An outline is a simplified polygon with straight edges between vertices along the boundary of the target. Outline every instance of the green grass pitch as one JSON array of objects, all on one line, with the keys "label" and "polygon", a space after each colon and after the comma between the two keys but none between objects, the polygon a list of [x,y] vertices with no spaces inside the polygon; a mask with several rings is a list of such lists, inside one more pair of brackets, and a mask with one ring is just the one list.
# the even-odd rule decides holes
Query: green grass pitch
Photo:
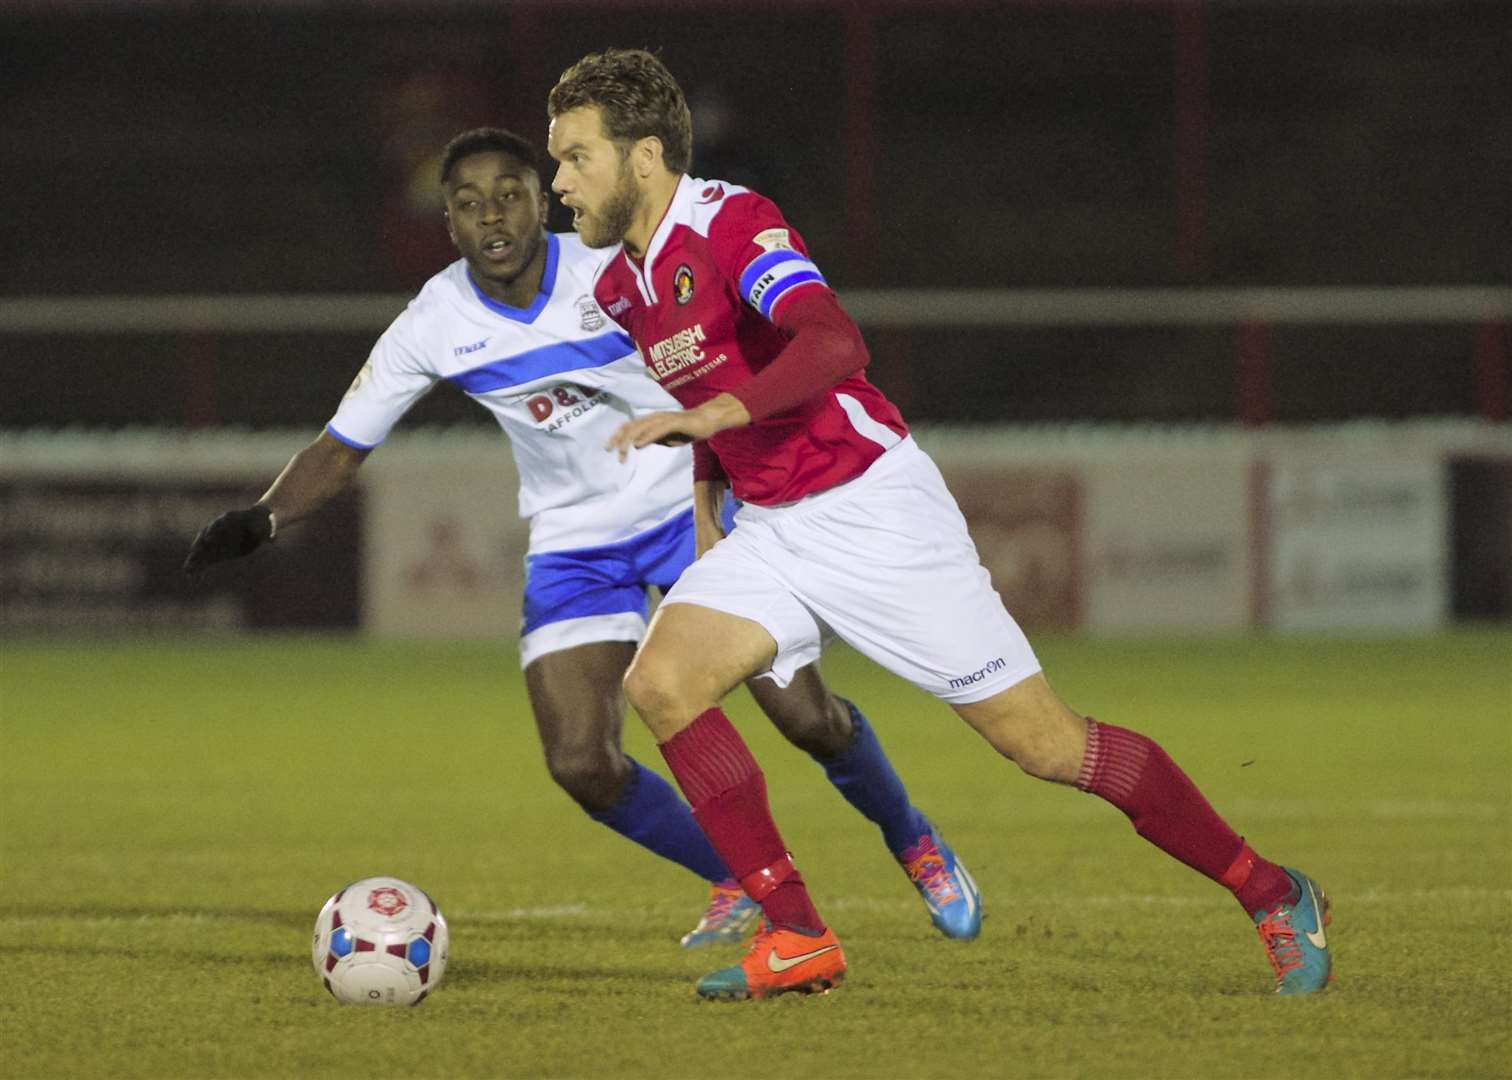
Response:
[{"label": "green grass pitch", "polygon": [[[1512,1073],[1512,949],[1512,632],[1477,629],[1419,640],[1337,638],[1105,641],[1049,636],[1036,642],[1052,681],[1078,709],[1157,737],[1262,854],[1305,868],[1334,896],[1335,986],[1315,999],[1276,999],[1256,935],[1228,895],[1141,841],[1117,811],[1078,792],[1029,780],[995,756],[942,706],[843,651],[825,661],[831,683],[865,707],[915,797],[966,860],[984,890],[985,932],[969,945],[940,940],[873,829],[842,802],[813,764],[777,738],[741,692],[731,711],[767,770],[775,811],[821,910],[839,931],[851,963],[849,982],[827,997],[699,1005],[692,983],[739,952],[685,954],[676,944],[702,907],[704,886],[583,817],[546,777],[513,654],[508,647],[375,644],[328,638],[0,643],[0,1074],[9,1077],[425,1076],[430,1077],[939,1077],[1506,1076]],[[308,939],[320,902],[350,879],[384,872],[430,890],[452,922],[452,964],[442,989],[413,1011],[337,1006],[309,967]],[[652,742],[632,716],[625,726],[629,752],[664,772]]]}]

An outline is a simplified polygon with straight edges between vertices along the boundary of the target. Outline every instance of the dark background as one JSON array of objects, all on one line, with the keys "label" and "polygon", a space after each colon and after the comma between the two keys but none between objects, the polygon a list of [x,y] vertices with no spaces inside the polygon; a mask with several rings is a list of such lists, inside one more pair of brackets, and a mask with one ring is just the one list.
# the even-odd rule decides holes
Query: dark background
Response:
[{"label": "dark background", "polygon": [[[441,145],[462,127],[497,123],[544,142],[544,94],[567,63],[608,44],[657,48],[687,90],[698,129],[693,173],[751,184],[777,200],[838,289],[1483,285],[1512,283],[1512,4],[1501,2],[1314,2],[736,3],[59,3],[0,5],[0,296],[413,291],[452,256],[439,215],[433,168]],[[1236,327],[869,329],[874,377],[917,421],[1230,420],[1242,415]],[[265,333],[200,335],[0,334],[0,426],[237,424],[317,426],[327,418],[376,333]],[[1367,416],[1507,415],[1506,327],[1498,318],[1427,325],[1274,325],[1263,336],[1270,389],[1264,419],[1305,422]],[[417,421],[491,422],[459,395],[441,391],[418,409]]]}]

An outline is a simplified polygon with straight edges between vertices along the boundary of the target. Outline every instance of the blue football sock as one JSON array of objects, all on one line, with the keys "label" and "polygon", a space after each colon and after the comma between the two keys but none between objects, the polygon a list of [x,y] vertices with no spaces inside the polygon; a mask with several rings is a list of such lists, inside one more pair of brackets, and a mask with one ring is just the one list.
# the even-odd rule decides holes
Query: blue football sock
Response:
[{"label": "blue football sock", "polygon": [[849,746],[837,756],[827,759],[815,755],[814,759],[823,767],[829,780],[847,801],[881,829],[886,846],[895,855],[914,845],[929,828],[928,820],[910,802],[903,784],[890,763],[863,714],[852,702],[841,699],[849,710],[855,728]]},{"label": "blue football sock", "polygon": [[630,758],[633,771],[616,805],[606,811],[590,813],[590,817],[645,848],[684,867],[711,882],[724,881],[732,876],[694,819],[690,808],[667,780]]}]

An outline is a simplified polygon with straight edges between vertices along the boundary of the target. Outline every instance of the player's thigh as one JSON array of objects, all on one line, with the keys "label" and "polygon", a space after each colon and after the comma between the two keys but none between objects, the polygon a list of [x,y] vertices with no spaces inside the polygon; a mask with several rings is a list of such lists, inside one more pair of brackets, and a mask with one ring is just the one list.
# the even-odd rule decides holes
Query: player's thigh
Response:
[{"label": "player's thigh", "polygon": [[664,601],[651,620],[647,633],[624,681],[630,700],[660,742],[668,739],[704,710],[714,707],[735,687],[755,673],[769,667],[777,645],[769,632],[759,622],[694,603]]},{"label": "player's thigh", "polygon": [[[788,685],[800,669],[819,660],[828,637],[825,629],[796,595],[778,568],[791,560],[790,553],[769,525],[749,523],[741,519],[740,525],[686,569],[663,599],[660,610],[671,612],[680,606],[696,606],[740,620],[717,624],[746,628],[734,633],[737,643],[745,642],[744,650],[736,656],[732,670],[740,671],[739,678],[723,687],[726,691],[745,678],[758,673],[780,687]],[[689,663],[707,664],[712,650],[705,648],[687,654]],[[753,623],[763,634],[747,626]]]},{"label": "player's thigh", "polygon": [[1042,674],[1036,673],[1009,687],[980,700],[951,703],[954,710],[993,747],[1033,775],[1065,783],[1072,783],[1077,777],[1086,749],[1086,719],[1070,708],[1056,693]]},{"label": "player's thigh", "polygon": [[602,641],[549,652],[534,659],[524,667],[527,690],[540,738],[548,759],[571,753],[607,754],[618,756],[625,705],[621,683],[635,653],[634,641]]},{"label": "player's thigh", "polygon": [[796,594],[824,627],[882,666],[951,704],[985,699],[1020,682],[1041,668],[1028,641],[1004,606],[978,556],[964,519],[932,461],[909,442],[891,450],[854,484],[806,506],[776,512],[785,516],[780,529],[791,550],[782,566]]}]

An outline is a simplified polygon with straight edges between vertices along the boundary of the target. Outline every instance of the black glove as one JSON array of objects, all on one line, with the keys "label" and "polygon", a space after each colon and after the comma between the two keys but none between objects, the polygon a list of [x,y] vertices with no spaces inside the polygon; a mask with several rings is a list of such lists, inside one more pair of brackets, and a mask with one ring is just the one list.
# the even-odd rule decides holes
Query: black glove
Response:
[{"label": "black glove", "polygon": [[271,511],[266,505],[258,504],[250,508],[225,512],[203,528],[196,537],[182,568],[185,573],[196,573],[214,563],[248,555],[274,536],[274,525]]}]

